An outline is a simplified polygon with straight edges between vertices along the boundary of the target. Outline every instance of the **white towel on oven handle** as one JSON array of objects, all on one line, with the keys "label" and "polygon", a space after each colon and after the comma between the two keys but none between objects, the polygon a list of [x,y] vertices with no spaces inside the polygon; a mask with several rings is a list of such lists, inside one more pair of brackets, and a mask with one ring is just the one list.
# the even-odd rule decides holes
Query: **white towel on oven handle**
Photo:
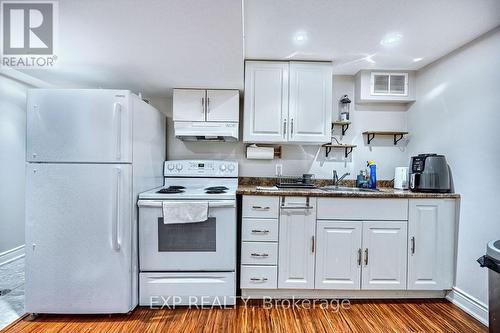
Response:
[{"label": "white towel on oven handle", "polygon": [[194,202],[185,201],[187,202],[177,201],[162,201],[163,219],[163,224],[170,224],[193,223],[206,221],[208,218],[208,209],[209,207],[208,202]]}]

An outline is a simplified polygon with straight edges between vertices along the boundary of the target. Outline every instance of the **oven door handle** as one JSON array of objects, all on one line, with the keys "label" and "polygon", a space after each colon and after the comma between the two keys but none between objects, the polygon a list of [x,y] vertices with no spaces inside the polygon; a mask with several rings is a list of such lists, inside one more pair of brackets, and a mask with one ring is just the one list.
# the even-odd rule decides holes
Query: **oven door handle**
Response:
[{"label": "oven door handle", "polygon": [[[210,208],[232,208],[236,207],[236,205],[235,201],[215,201],[211,202],[208,202],[209,209]],[[152,208],[162,208],[162,201],[144,200],[139,200],[137,204],[139,206],[137,207],[145,208],[143,207]],[[199,202],[197,201],[192,201],[195,202]]]}]

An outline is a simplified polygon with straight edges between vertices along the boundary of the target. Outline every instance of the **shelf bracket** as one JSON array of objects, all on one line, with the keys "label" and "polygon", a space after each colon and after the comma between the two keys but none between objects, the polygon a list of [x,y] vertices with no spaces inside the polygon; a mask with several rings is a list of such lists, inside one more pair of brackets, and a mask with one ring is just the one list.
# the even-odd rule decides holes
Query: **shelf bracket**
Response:
[{"label": "shelf bracket", "polygon": [[348,158],[349,154],[351,154],[353,150],[353,147],[345,147],[345,158]]},{"label": "shelf bracket", "polygon": [[[394,134],[394,145],[398,145],[396,144],[403,139],[404,135],[402,134]],[[398,137],[399,135],[399,139]]]},{"label": "shelf bracket", "polygon": [[349,124],[342,124],[342,136],[344,136],[346,132],[349,127]]},{"label": "shelf bracket", "polygon": [[326,157],[328,157],[332,149],[332,147],[327,147],[329,146],[325,147],[325,153]]},{"label": "shelf bracket", "polygon": [[374,138],[375,136],[375,133],[367,133],[367,142],[369,145]]}]

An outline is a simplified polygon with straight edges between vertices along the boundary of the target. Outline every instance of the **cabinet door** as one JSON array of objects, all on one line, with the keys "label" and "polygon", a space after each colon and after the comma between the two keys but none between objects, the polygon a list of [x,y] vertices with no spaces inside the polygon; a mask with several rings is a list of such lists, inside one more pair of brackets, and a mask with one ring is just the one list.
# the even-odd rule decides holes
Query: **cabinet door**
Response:
[{"label": "cabinet door", "polygon": [[312,209],[299,209],[306,205],[306,198],[286,197],[285,206],[290,208],[281,208],[280,216],[279,231],[278,278],[278,288],[301,289],[314,289],[315,240],[316,210],[315,200],[311,199],[310,205]]},{"label": "cabinet door", "polygon": [[455,200],[448,200],[421,199],[417,200],[410,200],[409,209],[409,225],[408,240],[409,244],[408,259],[408,289],[413,290],[436,290],[451,289],[453,285],[454,255],[455,241]]},{"label": "cabinet door", "polygon": [[288,137],[289,141],[309,143],[325,143],[331,141],[332,101],[332,67],[331,63],[316,63],[290,62],[290,82],[289,125],[290,129]]},{"label": "cabinet door", "polygon": [[239,122],[239,90],[207,90],[207,99],[206,103],[207,121],[222,122]]},{"label": "cabinet door", "polygon": [[246,62],[245,75],[244,127],[244,141],[257,142],[282,142],[286,141],[288,110],[288,68],[289,66],[287,62]]},{"label": "cabinet door", "polygon": [[407,221],[372,221],[370,222],[363,222],[363,248],[362,289],[391,289],[402,290],[406,289],[407,249]]},{"label": "cabinet door", "polygon": [[205,108],[206,98],[206,91],[199,89],[174,89],[173,94],[173,121],[205,121],[205,114],[206,106]]},{"label": "cabinet door", "polygon": [[333,221],[322,221],[317,223],[317,247],[316,262],[315,289],[360,289],[361,267],[361,244],[362,222],[358,221],[341,222]]}]

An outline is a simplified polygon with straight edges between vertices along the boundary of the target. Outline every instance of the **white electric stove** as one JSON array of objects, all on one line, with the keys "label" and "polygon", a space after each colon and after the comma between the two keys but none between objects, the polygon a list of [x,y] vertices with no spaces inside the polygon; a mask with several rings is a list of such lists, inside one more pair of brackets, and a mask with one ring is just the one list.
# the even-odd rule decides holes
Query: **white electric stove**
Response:
[{"label": "white electric stove", "polygon": [[[186,305],[235,304],[236,234],[236,191],[238,183],[238,162],[207,160],[180,160],[178,161],[166,161],[164,167],[164,186],[140,194],[138,203],[139,211],[139,229],[140,305],[154,306],[163,305]],[[163,202],[198,202],[207,203],[208,211],[206,222],[171,224],[163,222]]]}]

